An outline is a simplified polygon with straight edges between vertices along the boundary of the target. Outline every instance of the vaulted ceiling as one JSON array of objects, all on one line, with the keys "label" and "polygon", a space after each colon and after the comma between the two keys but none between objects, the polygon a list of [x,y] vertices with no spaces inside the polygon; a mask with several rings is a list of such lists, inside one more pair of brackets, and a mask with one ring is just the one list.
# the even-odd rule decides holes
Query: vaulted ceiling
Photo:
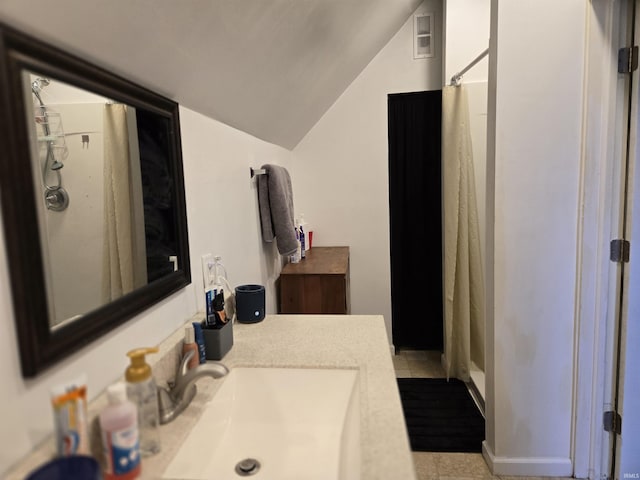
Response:
[{"label": "vaulted ceiling", "polygon": [[43,39],[163,94],[196,111],[270,142],[292,149],[315,124],[346,88],[398,30],[421,2],[417,0],[118,0],[1,0],[0,5],[0,21]]}]

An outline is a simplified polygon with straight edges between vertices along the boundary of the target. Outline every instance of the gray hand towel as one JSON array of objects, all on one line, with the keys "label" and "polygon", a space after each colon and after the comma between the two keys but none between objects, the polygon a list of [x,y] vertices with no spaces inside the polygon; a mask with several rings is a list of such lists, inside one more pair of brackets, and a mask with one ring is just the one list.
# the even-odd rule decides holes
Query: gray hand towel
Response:
[{"label": "gray hand towel", "polygon": [[271,242],[276,239],[278,251],[282,255],[290,255],[296,252],[298,245],[295,232],[292,187],[289,172],[283,167],[268,164],[261,166],[267,174],[258,176],[258,196],[262,234],[264,241]]}]

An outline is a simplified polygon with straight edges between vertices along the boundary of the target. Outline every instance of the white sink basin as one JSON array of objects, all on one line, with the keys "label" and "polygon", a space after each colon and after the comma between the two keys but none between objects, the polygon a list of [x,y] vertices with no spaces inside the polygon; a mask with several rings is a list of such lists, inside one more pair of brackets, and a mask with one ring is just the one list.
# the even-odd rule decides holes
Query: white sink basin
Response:
[{"label": "white sink basin", "polygon": [[[235,368],[223,379],[223,383],[165,472],[163,478],[234,480],[245,478],[260,480],[355,480],[360,479],[360,413],[357,370],[329,369],[250,368]],[[236,472],[237,463],[248,458],[257,460],[261,467],[246,478]]]}]

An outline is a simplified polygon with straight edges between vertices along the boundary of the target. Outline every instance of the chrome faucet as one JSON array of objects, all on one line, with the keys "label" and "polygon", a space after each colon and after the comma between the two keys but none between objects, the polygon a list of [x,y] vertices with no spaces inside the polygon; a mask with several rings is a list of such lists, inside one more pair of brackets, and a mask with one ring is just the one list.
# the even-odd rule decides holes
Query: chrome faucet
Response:
[{"label": "chrome faucet", "polygon": [[223,363],[216,362],[201,364],[191,369],[187,368],[188,363],[196,353],[191,351],[184,356],[178,369],[174,383],[168,388],[158,387],[158,398],[160,418],[160,424],[166,424],[172,421],[183,411],[187,408],[195,396],[197,391],[195,383],[201,378],[206,377],[210,377],[215,379],[220,378],[229,373],[228,369]]}]

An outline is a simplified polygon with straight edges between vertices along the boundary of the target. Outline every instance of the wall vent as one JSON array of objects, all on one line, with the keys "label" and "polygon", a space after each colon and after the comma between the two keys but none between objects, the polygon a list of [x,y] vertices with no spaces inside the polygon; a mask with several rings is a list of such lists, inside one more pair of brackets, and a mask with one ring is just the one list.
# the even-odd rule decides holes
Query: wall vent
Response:
[{"label": "wall vent", "polygon": [[414,59],[418,59],[434,57],[433,24],[434,13],[423,13],[414,15]]}]

